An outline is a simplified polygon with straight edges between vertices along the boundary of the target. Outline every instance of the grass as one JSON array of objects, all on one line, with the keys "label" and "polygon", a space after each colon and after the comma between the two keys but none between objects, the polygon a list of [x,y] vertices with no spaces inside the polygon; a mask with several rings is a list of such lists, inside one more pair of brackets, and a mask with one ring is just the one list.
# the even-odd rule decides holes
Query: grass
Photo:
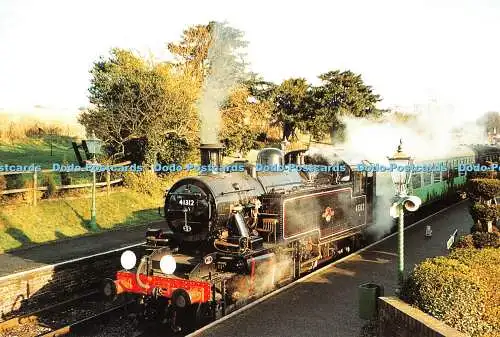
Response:
[{"label": "grass", "polygon": [[[89,197],[71,200],[57,200],[41,202],[35,207],[22,204],[3,206],[0,210],[0,253],[32,244],[39,244],[63,238],[80,236],[91,232],[88,227],[90,216],[91,201]],[[100,231],[104,231],[125,226],[140,224],[161,219],[157,211],[162,202],[161,197],[153,197],[132,191],[125,190],[106,196],[98,196],[96,201],[97,207],[97,225]]]},{"label": "grass", "polygon": [[[44,169],[51,169],[53,163],[64,163],[62,162],[76,163],[76,156],[72,147],[72,137],[57,136],[53,137],[46,136],[38,138],[31,138],[20,141],[12,142],[0,142],[0,164],[25,165],[38,164]],[[51,142],[52,144],[52,157],[51,154]]]}]

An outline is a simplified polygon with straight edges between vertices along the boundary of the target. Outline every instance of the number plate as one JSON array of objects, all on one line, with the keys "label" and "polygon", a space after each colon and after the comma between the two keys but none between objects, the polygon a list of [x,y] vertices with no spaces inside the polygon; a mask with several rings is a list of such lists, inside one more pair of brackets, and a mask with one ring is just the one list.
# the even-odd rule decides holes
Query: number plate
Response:
[{"label": "number plate", "polygon": [[195,204],[195,200],[184,199],[180,199],[182,200],[179,200],[179,204],[182,206],[194,206]]}]

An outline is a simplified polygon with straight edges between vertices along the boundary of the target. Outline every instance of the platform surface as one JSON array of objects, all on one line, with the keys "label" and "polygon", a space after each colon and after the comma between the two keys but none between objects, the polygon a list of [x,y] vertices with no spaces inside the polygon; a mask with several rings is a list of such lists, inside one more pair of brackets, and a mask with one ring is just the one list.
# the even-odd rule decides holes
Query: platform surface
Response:
[{"label": "platform surface", "polygon": [[[397,283],[397,258],[398,236],[395,235],[361,253],[335,265],[243,312],[228,319],[197,335],[211,337],[259,336],[286,337],[290,336],[333,337],[359,337],[363,325],[367,322],[358,317],[358,286],[366,282],[371,282],[384,286],[385,296],[393,296]],[[473,223],[468,211],[469,202],[461,202],[433,217],[423,221],[405,231],[405,269],[407,273],[413,269],[414,265],[427,258],[447,254],[446,242],[457,228],[459,235],[468,234]],[[425,238],[425,228],[428,224],[432,226],[433,234],[431,238]]]},{"label": "platform surface", "polygon": [[92,255],[140,243],[144,241],[147,228],[150,227],[161,228],[164,223],[162,220],[148,224],[126,227],[75,238],[69,238],[54,242],[20,249],[5,253],[0,254],[0,277],[33,269],[47,265],[59,263]]}]

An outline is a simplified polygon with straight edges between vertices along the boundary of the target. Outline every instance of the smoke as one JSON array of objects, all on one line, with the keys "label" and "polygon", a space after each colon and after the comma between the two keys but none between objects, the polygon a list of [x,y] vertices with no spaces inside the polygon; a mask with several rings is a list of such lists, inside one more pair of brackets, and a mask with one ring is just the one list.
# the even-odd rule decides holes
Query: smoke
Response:
[{"label": "smoke", "polygon": [[365,159],[376,163],[387,164],[387,157],[394,153],[401,138],[404,151],[418,161],[451,155],[459,144],[474,144],[485,143],[487,139],[483,127],[473,122],[467,124],[457,125],[453,119],[453,115],[439,110],[430,110],[416,115],[409,115],[411,119],[406,122],[398,121],[396,116],[390,116],[378,121],[366,119],[344,118],[343,122],[346,126],[346,141],[341,145],[346,152],[354,152],[364,155]]},{"label": "smoke", "polygon": [[293,275],[293,262],[291,256],[283,256],[278,260],[273,258],[272,262],[260,264],[257,263],[253,282],[250,280],[251,276],[244,276],[239,279],[234,286],[232,294],[233,299],[237,301],[246,299],[254,295],[261,296],[275,289],[276,284],[292,277]]},{"label": "smoke", "polygon": [[[462,118],[449,107],[438,105],[435,101],[428,104],[419,106],[416,113],[408,114],[390,114],[378,119],[343,118],[342,121],[346,126],[344,143],[339,144],[327,151],[323,149],[317,151],[332,160],[335,153],[351,159],[351,163],[358,164],[362,160],[367,160],[375,164],[388,165],[387,157],[392,156],[396,150],[401,138],[404,152],[411,156],[417,162],[435,158],[441,158],[449,156],[462,144],[483,144],[487,142],[485,127],[475,122],[463,122]],[[376,222],[370,231],[378,238],[390,232],[393,222],[389,215],[389,211],[395,191],[389,173],[377,172],[377,179],[376,205],[374,211]]]},{"label": "smoke", "polygon": [[224,23],[214,23],[211,30],[212,40],[207,59],[209,66],[209,72],[205,79],[203,84],[201,97],[198,103],[200,112],[201,124],[201,139],[202,143],[217,143],[221,123],[220,108],[236,85],[243,79],[244,67],[244,63],[237,59],[242,58],[243,54],[234,55],[237,49],[246,47],[247,42],[240,40],[243,34],[239,31],[230,27],[226,27]]}]

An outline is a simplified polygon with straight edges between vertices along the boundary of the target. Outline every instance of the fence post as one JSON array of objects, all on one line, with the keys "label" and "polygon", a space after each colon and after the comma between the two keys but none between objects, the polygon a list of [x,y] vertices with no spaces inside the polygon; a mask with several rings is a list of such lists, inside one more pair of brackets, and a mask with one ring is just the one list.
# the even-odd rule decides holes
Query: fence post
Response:
[{"label": "fence post", "polygon": [[36,206],[37,202],[37,174],[36,167],[33,174],[33,206]]},{"label": "fence post", "polygon": [[110,171],[108,170],[106,170],[106,175],[107,191],[107,196],[111,195],[110,194]]}]

